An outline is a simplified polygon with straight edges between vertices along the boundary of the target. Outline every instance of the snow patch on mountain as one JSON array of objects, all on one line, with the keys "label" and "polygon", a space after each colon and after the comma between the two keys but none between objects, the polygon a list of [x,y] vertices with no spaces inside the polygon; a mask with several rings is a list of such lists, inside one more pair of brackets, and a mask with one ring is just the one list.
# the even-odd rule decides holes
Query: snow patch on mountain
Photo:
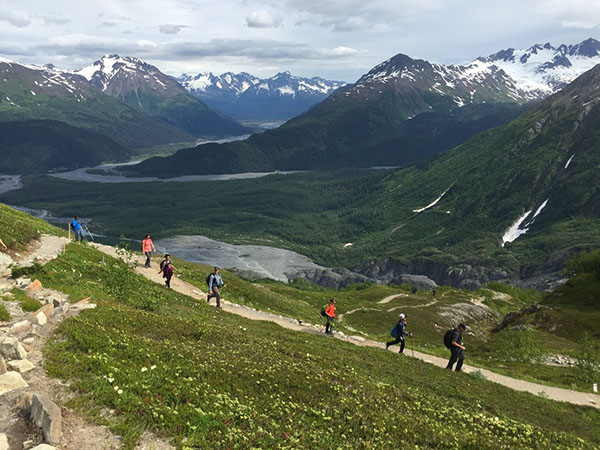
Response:
[{"label": "snow patch on mountain", "polygon": [[452,185],[444,191],[440,196],[428,205],[422,208],[413,210],[414,213],[420,213],[435,206],[445,195],[452,187],[454,185]]},{"label": "snow patch on mountain", "polygon": [[576,154],[573,154],[566,163],[564,167],[564,169],[567,169],[569,166],[571,162],[575,155]]},{"label": "snow patch on mountain", "polygon": [[506,231],[502,237],[502,242],[501,246],[504,247],[506,243],[512,242],[516,239],[523,234],[527,233],[528,228],[520,229],[521,225],[527,217],[531,214],[531,210],[527,211],[514,222]]}]

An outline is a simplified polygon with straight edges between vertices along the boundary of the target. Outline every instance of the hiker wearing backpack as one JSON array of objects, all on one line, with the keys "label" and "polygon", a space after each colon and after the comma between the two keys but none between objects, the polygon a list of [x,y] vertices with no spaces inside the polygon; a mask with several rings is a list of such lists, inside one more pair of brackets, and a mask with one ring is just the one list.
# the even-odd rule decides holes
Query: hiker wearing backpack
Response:
[{"label": "hiker wearing backpack", "polygon": [[215,296],[218,309],[222,309],[221,304],[221,298],[220,289],[226,286],[221,277],[219,267],[215,265],[214,271],[210,274],[206,280],[208,288],[207,303],[210,303],[210,299]]},{"label": "hiker wearing backpack", "polygon": [[160,263],[160,267],[159,274],[163,272],[163,278],[165,278],[165,283],[166,287],[170,289],[170,284],[172,276],[174,271],[178,271],[172,263],[169,253],[165,253],[165,259]]},{"label": "hiker wearing backpack", "polygon": [[156,249],[151,239],[149,234],[146,234],[141,244],[142,250],[146,257],[145,268],[150,268],[151,266],[150,267],[151,256],[152,252],[156,252]]},{"label": "hiker wearing backpack", "polygon": [[335,310],[336,312],[335,303],[335,299],[331,298],[328,304],[322,306],[321,315],[327,318],[326,326],[325,329],[325,333],[329,335],[333,335],[333,330],[335,319]]},{"label": "hiker wearing backpack", "polygon": [[400,344],[400,349],[399,353],[402,354],[405,347],[405,336],[413,336],[412,332],[406,332],[406,318],[405,314],[401,313],[399,317],[398,321],[391,331],[390,335],[396,339],[386,343],[386,350],[392,345]]},{"label": "hiker wearing backpack", "polygon": [[457,328],[447,331],[444,337],[444,343],[446,347],[450,349],[451,353],[450,359],[446,368],[451,370],[456,362],[456,366],[455,371],[461,371],[464,360],[464,350],[467,348],[463,345],[462,334],[466,329],[467,327],[464,323],[460,323]]},{"label": "hiker wearing backpack", "polygon": [[77,241],[82,242],[83,240],[83,233],[81,221],[80,221],[78,216],[74,216],[74,217],[73,221],[69,224],[74,233],[76,243]]}]

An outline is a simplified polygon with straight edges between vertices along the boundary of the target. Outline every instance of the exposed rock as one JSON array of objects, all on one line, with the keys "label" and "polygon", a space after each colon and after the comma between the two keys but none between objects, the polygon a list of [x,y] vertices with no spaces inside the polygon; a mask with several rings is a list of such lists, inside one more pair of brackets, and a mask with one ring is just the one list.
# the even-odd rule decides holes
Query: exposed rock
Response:
[{"label": "exposed rock", "polygon": [[70,304],[67,302],[62,305],[63,306],[55,307],[51,314],[51,317],[55,317],[57,315],[64,314],[69,311],[70,307]]},{"label": "exposed rock", "polygon": [[25,359],[27,355],[25,350],[22,345],[18,342],[16,338],[12,337],[4,337],[0,339],[0,353],[4,358],[8,360],[19,359]]},{"label": "exposed rock", "polygon": [[54,305],[52,304],[47,304],[43,306],[36,311],[36,314],[40,312],[44,313],[47,318],[49,318],[54,308]]},{"label": "exposed rock", "polygon": [[93,303],[83,303],[79,302],[72,305],[71,305],[70,309],[72,309],[76,311],[81,311],[90,309],[94,309],[98,306],[97,305]]},{"label": "exposed rock", "polygon": [[14,286],[16,284],[11,280],[5,279],[1,279],[0,282],[0,292],[10,291]]},{"label": "exposed rock", "polygon": [[45,440],[51,444],[59,444],[62,432],[62,418],[60,409],[46,394],[34,393],[31,404],[30,416],[35,425],[41,428],[43,432]]},{"label": "exposed rock", "polygon": [[30,338],[23,339],[22,342],[24,344],[26,344],[30,345],[34,343],[35,339],[34,337],[28,337]]},{"label": "exposed rock", "polygon": [[23,379],[19,373],[13,371],[10,371],[0,376],[0,395],[19,389],[26,388],[29,386]]},{"label": "exposed rock", "polygon": [[31,450],[57,450],[56,447],[46,444],[40,444],[30,449]]},{"label": "exposed rock", "polygon": [[6,374],[8,370],[6,364],[6,363],[2,355],[0,355],[0,375]]},{"label": "exposed rock", "polygon": [[28,319],[31,323],[36,325],[40,325],[42,326],[46,324],[48,319],[45,313],[43,312],[34,312]]},{"label": "exposed rock", "polygon": [[12,334],[17,334],[29,332],[32,328],[32,323],[27,320],[23,320],[25,321],[20,321],[13,324],[10,329]]},{"label": "exposed rock", "polygon": [[10,255],[6,254],[7,253],[0,252],[0,269],[2,270],[6,270],[12,263],[13,265],[13,260]]},{"label": "exposed rock", "polygon": [[24,289],[29,294],[31,294],[37,292],[41,289],[42,289],[42,285],[40,281],[36,279]]},{"label": "exposed rock", "polygon": [[9,450],[8,439],[6,434],[2,433],[0,433],[0,450]]},{"label": "exposed rock", "polygon": [[[523,308],[517,311],[506,314],[504,318],[500,324],[496,327],[495,331],[499,331],[503,329],[513,322],[520,318],[524,317],[524,316],[536,313],[542,308],[539,304],[533,304]],[[516,329],[519,327],[514,327],[511,329]]]},{"label": "exposed rock", "polygon": [[334,269],[321,268],[317,269],[302,270],[297,272],[286,272],[285,274],[290,281],[296,278],[302,278],[321,286],[332,289],[336,289],[343,288],[355,283],[374,282],[374,281],[363,275],[346,269]]},{"label": "exposed rock", "polygon": [[400,277],[401,284],[407,283],[415,287],[420,290],[429,290],[437,286],[436,282],[423,275],[417,275],[401,274]]},{"label": "exposed rock", "polygon": [[31,284],[31,279],[26,277],[21,277],[16,280],[16,285],[21,288],[24,288],[30,284]]},{"label": "exposed rock", "polygon": [[8,364],[11,370],[21,373],[24,373],[29,371],[35,368],[34,364],[30,362],[30,361],[26,359],[21,359],[23,360],[17,360],[9,361]]}]

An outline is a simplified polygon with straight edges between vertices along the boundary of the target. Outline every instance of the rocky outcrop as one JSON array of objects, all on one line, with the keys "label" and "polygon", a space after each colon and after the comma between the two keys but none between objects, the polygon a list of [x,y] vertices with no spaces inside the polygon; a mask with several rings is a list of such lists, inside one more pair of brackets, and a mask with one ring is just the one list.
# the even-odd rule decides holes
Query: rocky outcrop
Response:
[{"label": "rocky outcrop", "polygon": [[470,264],[463,263],[450,266],[423,258],[419,258],[408,264],[391,259],[376,260],[359,263],[353,270],[367,277],[372,278],[384,283],[390,283],[401,284],[405,282],[407,275],[419,275],[427,278],[428,289],[436,285],[447,285],[467,289],[477,289],[490,281],[505,280],[512,278],[508,272],[497,267],[474,266]]},{"label": "rocky outcrop", "polygon": [[345,269],[331,269],[323,268],[321,269],[311,269],[293,273],[285,273],[291,281],[292,280],[299,277],[323,287],[334,289],[344,288],[352,284],[376,281],[358,273]]},{"label": "rocky outcrop", "polygon": [[517,311],[506,314],[502,322],[496,327],[495,331],[499,331],[505,328],[524,316],[537,313],[541,309],[541,305],[537,304],[533,304],[523,308]]}]

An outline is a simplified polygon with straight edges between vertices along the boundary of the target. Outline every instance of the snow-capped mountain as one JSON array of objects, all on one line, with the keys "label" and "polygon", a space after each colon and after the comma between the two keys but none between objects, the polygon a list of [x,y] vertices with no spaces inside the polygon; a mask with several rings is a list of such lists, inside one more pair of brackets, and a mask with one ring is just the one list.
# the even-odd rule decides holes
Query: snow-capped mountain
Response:
[{"label": "snow-capped mountain", "polygon": [[155,116],[196,136],[220,136],[246,133],[250,131],[230,118],[224,117],[212,110],[198,98],[192,95],[175,79],[163,73],[154,66],[134,57],[124,57],[113,54],[106,55],[91,65],[73,72],[88,80],[91,84],[106,94],[116,97],[129,106],[151,116]]},{"label": "snow-capped mountain", "polygon": [[550,43],[534,45],[527,49],[516,49],[510,48],[496,53],[487,57],[482,57],[477,60],[488,67],[494,66],[500,68],[510,76],[515,81],[519,88],[543,97],[553,93],[561,89],[583,73],[600,63],[600,41],[591,38],[575,45],[567,45],[563,44],[554,48]]},{"label": "snow-capped mountain", "polygon": [[309,78],[297,77],[286,71],[277,74],[271,78],[261,79],[245,72],[237,74],[229,72],[218,75],[210,73],[204,73],[193,76],[186,74],[181,75],[178,79],[191,93],[213,107],[234,116],[248,119],[261,118],[288,118],[298,115],[325,98],[332,92],[345,84],[339,81],[328,80],[318,77]]},{"label": "snow-capped mountain", "polygon": [[159,96],[172,95],[183,92],[181,85],[154,66],[134,57],[122,57],[115,54],[104,56],[91,65],[75,71],[74,73],[83,76],[93,85],[104,92],[117,97],[125,97],[128,93],[141,89],[154,90]]}]

